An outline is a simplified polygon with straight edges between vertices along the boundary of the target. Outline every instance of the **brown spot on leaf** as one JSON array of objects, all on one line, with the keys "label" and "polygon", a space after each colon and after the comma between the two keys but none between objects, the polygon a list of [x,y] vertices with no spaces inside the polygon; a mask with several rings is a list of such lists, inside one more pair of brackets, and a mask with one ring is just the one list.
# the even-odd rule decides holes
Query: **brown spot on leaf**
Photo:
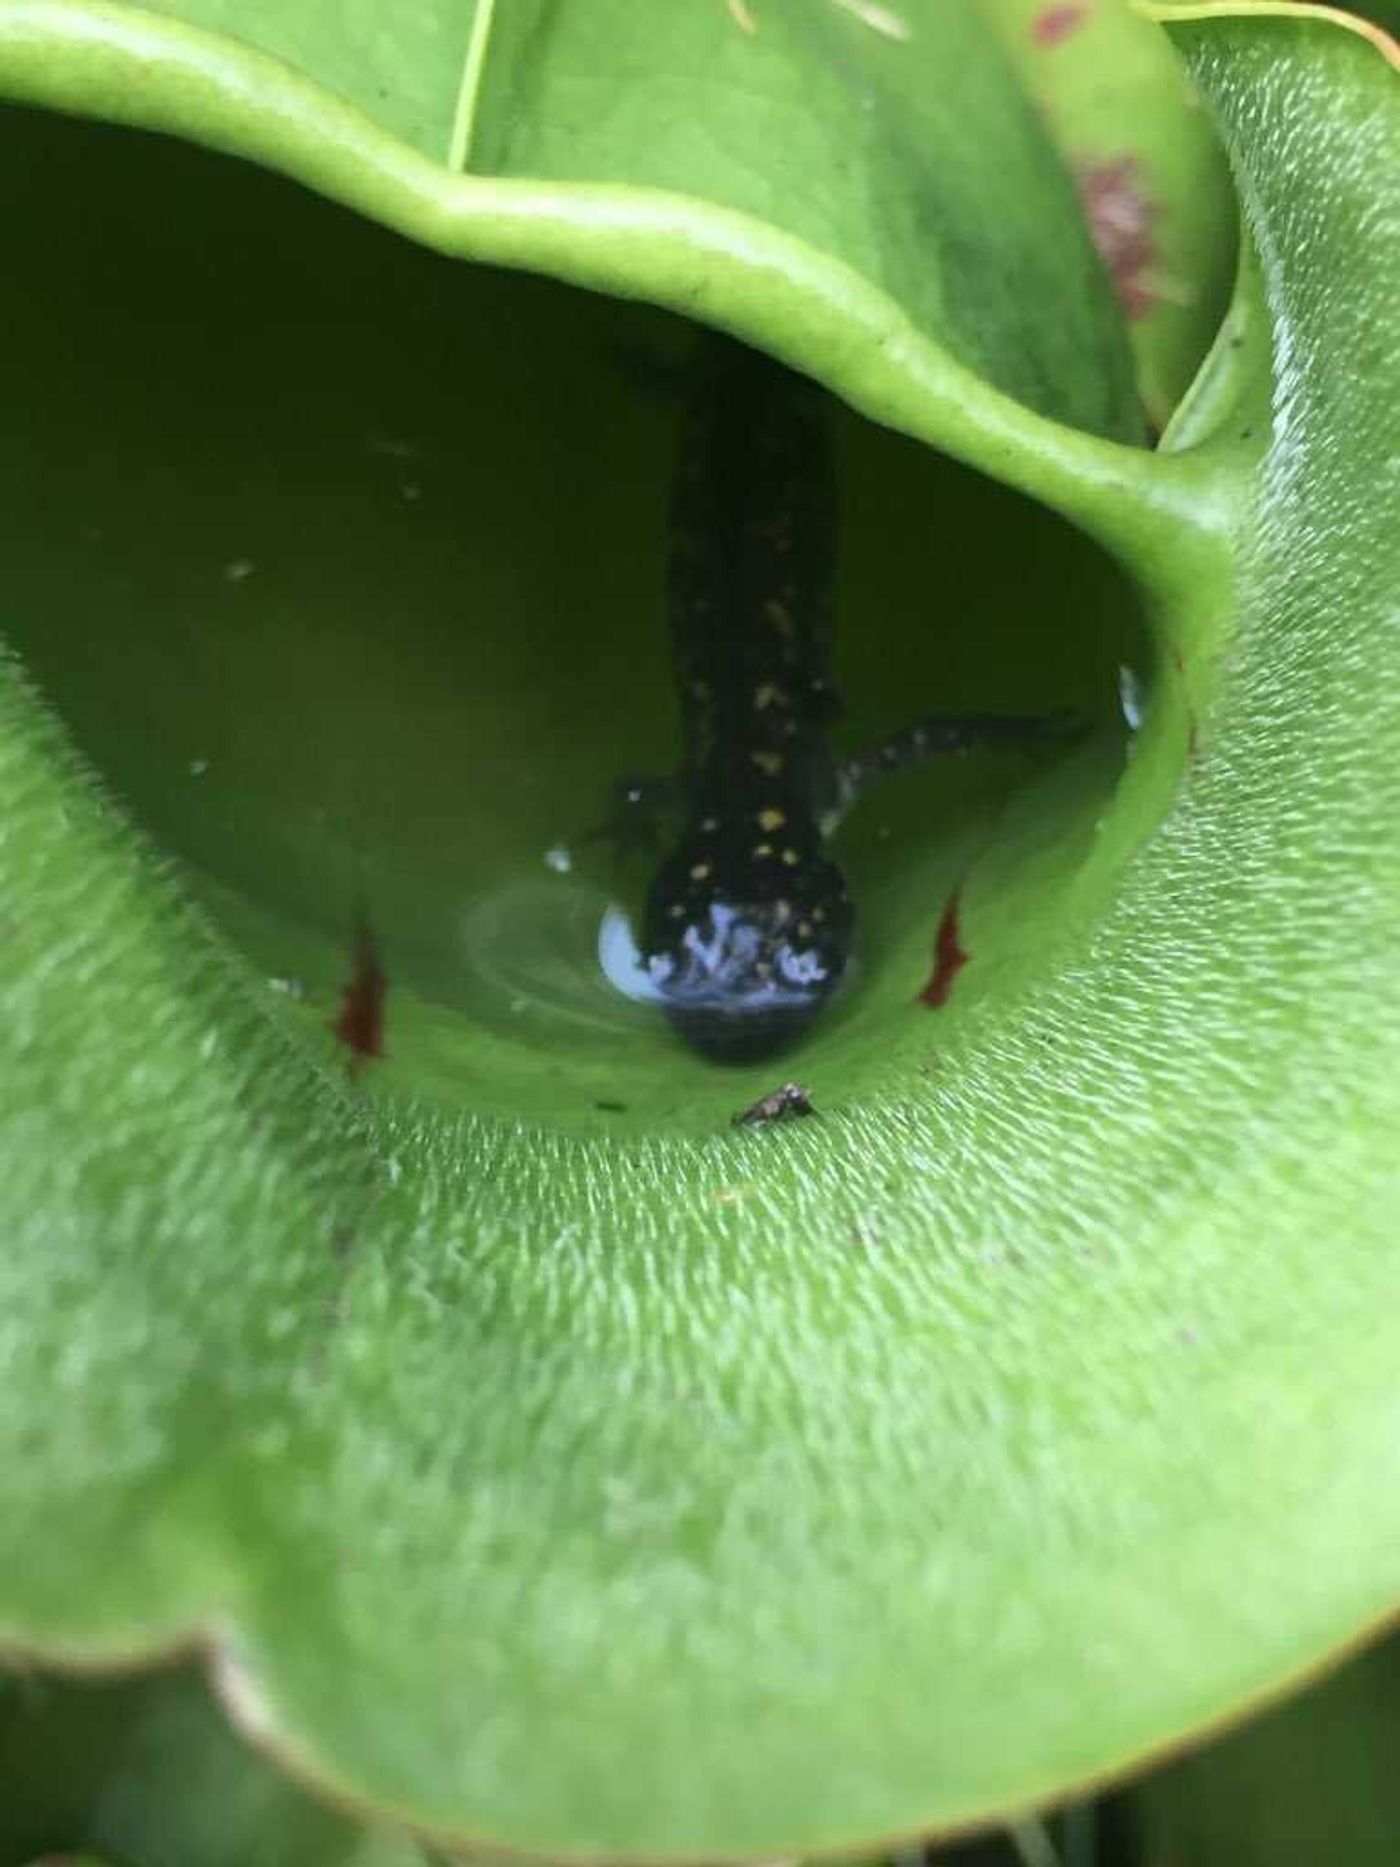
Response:
[{"label": "brown spot on leaf", "polygon": [[335,1035],[350,1051],[349,1066],[352,1075],[357,1074],[367,1060],[383,1057],[384,1050],[385,1010],[389,981],[380,963],[374,936],[367,922],[361,920],[356,931],[351,975],[343,991],[341,1009],[332,1027]]},{"label": "brown spot on leaf", "polygon": [[956,975],[971,957],[960,945],[960,925],[961,889],[960,885],[950,897],[940,919],[935,938],[934,969],[927,983],[919,995],[920,1002],[931,1008],[940,1008],[948,1001]]}]

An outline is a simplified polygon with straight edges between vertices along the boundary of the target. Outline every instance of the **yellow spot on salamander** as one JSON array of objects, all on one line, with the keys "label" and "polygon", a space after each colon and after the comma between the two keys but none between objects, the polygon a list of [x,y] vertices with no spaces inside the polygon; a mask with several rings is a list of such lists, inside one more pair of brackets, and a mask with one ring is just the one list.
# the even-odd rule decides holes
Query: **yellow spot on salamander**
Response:
[{"label": "yellow spot on salamander", "polygon": [[689,871],[690,879],[700,881],[707,879],[712,874],[712,865],[707,862],[700,862],[693,865]]},{"label": "yellow spot on salamander", "polygon": [[784,697],[782,689],[774,683],[762,683],[755,689],[754,700],[755,710],[761,711],[772,705],[783,703]]},{"label": "yellow spot on salamander", "polygon": [[801,920],[797,923],[796,930],[799,937],[806,938],[810,937],[812,930],[811,923],[807,920]]},{"label": "yellow spot on salamander", "polygon": [[793,632],[793,624],[791,616],[785,604],[777,599],[769,599],[764,602],[762,611],[764,618],[774,630],[785,636],[791,636]]},{"label": "yellow spot on salamander", "polygon": [[783,770],[784,760],[783,755],[775,751],[758,749],[750,753],[751,761],[759,770],[769,776],[776,776]]},{"label": "yellow spot on salamander", "polygon": [[770,832],[783,827],[786,821],[785,814],[782,810],[773,807],[769,807],[757,812],[757,821],[761,829]]},{"label": "yellow spot on salamander", "polygon": [[788,866],[797,866],[801,860],[798,850],[788,847],[781,852],[781,861]]},{"label": "yellow spot on salamander", "polygon": [[765,843],[754,846],[753,854],[757,858],[771,858],[774,852],[771,844]]}]

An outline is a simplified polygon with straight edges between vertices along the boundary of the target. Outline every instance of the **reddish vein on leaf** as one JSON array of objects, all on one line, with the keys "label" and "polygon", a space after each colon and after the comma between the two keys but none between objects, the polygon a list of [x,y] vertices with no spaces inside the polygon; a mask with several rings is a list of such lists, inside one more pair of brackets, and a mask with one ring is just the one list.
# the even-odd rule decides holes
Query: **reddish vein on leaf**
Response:
[{"label": "reddish vein on leaf", "polygon": [[381,964],[373,932],[366,921],[360,920],[356,930],[352,971],[343,993],[341,1009],[332,1027],[334,1034],[350,1051],[349,1066],[352,1077],[369,1061],[384,1056],[385,1010],[389,981]]},{"label": "reddish vein on leaf", "polygon": [[950,896],[941,916],[935,938],[933,973],[919,995],[920,1002],[933,1009],[941,1008],[949,998],[955,978],[971,956],[960,944],[960,918],[962,887],[960,883]]}]

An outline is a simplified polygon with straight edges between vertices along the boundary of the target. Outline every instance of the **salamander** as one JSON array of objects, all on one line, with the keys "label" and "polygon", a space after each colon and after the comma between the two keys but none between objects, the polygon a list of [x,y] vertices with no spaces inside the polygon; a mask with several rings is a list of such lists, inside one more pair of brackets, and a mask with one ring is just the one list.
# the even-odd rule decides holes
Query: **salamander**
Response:
[{"label": "salamander", "polygon": [[758,1059],[786,1048],[833,993],[848,963],[855,913],[844,876],[825,848],[822,815],[836,804],[837,772],[829,734],[841,710],[830,678],[831,592],[835,563],[836,488],[820,393],[780,365],[725,338],[705,338],[685,412],[671,501],[668,597],[674,670],[683,728],[682,835],[657,868],[648,891],[642,929],[642,949],[672,1024],[699,1051],[731,1061]]},{"label": "salamander", "polygon": [[[640,948],[663,1007],[678,1033],[699,1052],[726,1062],[757,1061],[788,1049],[832,998],[849,965],[857,918],[847,882],[826,841],[844,811],[869,781],[937,752],[988,743],[1021,743],[1044,733],[1045,719],[969,716],[924,719],[864,758],[838,759],[831,736],[842,710],[832,677],[832,597],[837,545],[836,479],[823,390],[771,359],[720,335],[705,335],[684,413],[671,497],[668,603],[674,673],[683,731],[683,757],[676,797],[683,819],[680,836],[659,863],[647,890]],[[648,787],[634,785],[624,792],[637,800]]]}]

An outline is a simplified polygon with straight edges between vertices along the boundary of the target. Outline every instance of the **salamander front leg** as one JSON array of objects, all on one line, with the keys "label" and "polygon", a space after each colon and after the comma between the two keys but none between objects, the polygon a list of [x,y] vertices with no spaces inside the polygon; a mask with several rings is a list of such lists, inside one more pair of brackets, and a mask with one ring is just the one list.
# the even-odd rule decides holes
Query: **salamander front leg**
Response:
[{"label": "salamander front leg", "polygon": [[1020,750],[1073,742],[1087,730],[1087,722],[1078,714],[1063,711],[1040,715],[928,715],[875,747],[839,762],[838,777],[842,807],[848,806],[882,777],[918,767],[936,756],[991,749]]}]

